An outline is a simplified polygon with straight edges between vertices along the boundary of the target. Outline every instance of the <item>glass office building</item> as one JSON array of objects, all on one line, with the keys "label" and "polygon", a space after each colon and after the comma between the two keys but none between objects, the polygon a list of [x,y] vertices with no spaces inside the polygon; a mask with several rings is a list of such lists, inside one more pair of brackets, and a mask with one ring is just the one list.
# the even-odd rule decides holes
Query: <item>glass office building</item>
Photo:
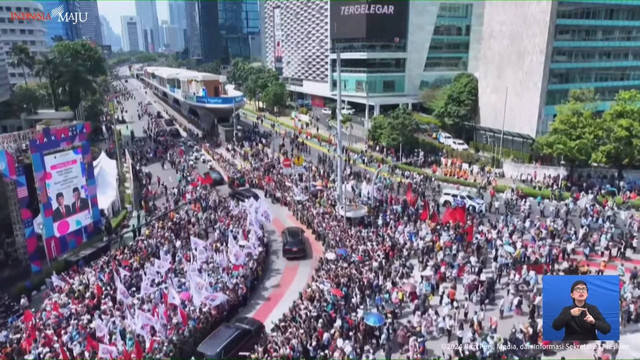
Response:
[{"label": "glass office building", "polygon": [[255,54],[256,50],[252,50],[252,44],[256,38],[259,39],[260,33],[260,8],[258,0],[244,0],[240,1],[222,1],[218,3],[218,19],[220,32],[225,46],[228,50],[231,58],[244,58],[259,57],[259,54]]},{"label": "glass office building", "polygon": [[[76,27],[72,23],[57,21],[57,20],[52,13],[52,21],[48,21],[44,22],[46,29],[47,46],[52,46],[55,42],[62,41],[72,41],[77,40],[78,36]],[[44,13],[51,14],[53,10],[61,6],[62,6],[62,13],[72,11],[74,10],[69,8],[72,7],[69,1],[60,0],[58,1],[41,1]]]},{"label": "glass office building", "polygon": [[559,1],[557,6],[555,28],[553,36],[553,49],[551,54],[544,115],[541,133],[548,131],[549,126],[556,114],[556,106],[566,100],[570,89],[593,88],[601,101],[599,110],[606,110],[619,91],[637,88],[640,84],[640,2],[636,1],[583,2],[567,1]]}]

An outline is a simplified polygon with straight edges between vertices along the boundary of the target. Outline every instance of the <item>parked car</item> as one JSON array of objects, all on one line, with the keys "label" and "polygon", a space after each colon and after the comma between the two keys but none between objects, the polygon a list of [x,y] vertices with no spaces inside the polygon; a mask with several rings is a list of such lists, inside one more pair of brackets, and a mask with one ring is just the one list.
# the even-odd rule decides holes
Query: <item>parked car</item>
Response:
[{"label": "parked car", "polygon": [[332,112],[330,108],[324,107],[326,108],[322,108],[321,113],[327,115],[331,115],[331,111]]},{"label": "parked car", "polygon": [[242,188],[244,189],[240,189],[232,191],[229,196],[231,198],[240,202],[248,201],[251,197],[252,198],[257,201],[260,200],[260,196],[251,189],[249,188]]},{"label": "parked car", "polygon": [[165,118],[164,121],[164,123],[166,127],[170,127],[175,126],[175,124],[173,120],[169,118]]},{"label": "parked car", "polygon": [[440,205],[444,206],[461,205],[465,205],[468,211],[473,212],[486,213],[486,205],[483,199],[471,197],[468,193],[456,190],[444,189],[439,201]]},{"label": "parked car", "polygon": [[231,324],[225,323],[220,326],[213,332],[198,346],[197,351],[200,358],[216,360],[237,359],[247,359],[249,355],[262,336],[265,330],[264,324],[258,320],[247,317],[241,317]]},{"label": "parked car", "polygon": [[453,139],[453,137],[449,134],[445,132],[439,132],[437,138],[438,142],[439,142],[445,145],[450,145],[450,144]]},{"label": "parked car", "polygon": [[458,139],[452,139],[449,145],[450,146],[455,150],[464,151],[469,150],[469,148],[467,144],[463,141]]},{"label": "parked car", "polygon": [[352,115],[356,112],[355,111],[354,109],[347,105],[341,109],[341,113],[344,115]]},{"label": "parked car", "polygon": [[178,129],[174,127],[171,127],[168,131],[169,136],[176,139],[182,138],[182,135]]},{"label": "parked car", "polygon": [[299,227],[286,227],[282,232],[282,237],[283,247],[282,251],[284,259],[305,259],[307,256],[305,240],[304,234],[304,230]]}]

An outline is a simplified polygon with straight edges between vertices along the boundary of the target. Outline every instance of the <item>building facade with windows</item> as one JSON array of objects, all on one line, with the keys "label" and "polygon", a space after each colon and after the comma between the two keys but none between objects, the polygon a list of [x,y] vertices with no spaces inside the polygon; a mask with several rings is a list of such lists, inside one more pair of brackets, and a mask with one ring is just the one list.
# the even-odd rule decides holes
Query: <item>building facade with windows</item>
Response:
[{"label": "building facade with windows", "polygon": [[[73,41],[78,39],[78,34],[77,27],[68,22],[55,21],[54,15],[52,13],[52,21],[47,21],[45,22],[47,42],[48,46],[53,46],[56,42],[63,41]],[[64,13],[73,11],[74,7],[73,1],[63,0],[55,0],[53,1],[42,1],[40,2],[45,13],[51,14],[53,10],[62,7],[62,12]]]},{"label": "building facade with windows", "polygon": [[337,50],[340,50],[342,93],[345,102],[370,106],[375,114],[388,107],[419,102],[421,90],[446,84],[459,72],[477,72],[479,65],[484,3],[467,2],[375,1],[307,1],[303,2],[268,0],[264,3],[263,20],[263,62],[281,73],[289,90],[295,92],[298,98],[320,106],[337,96]]},{"label": "building facade with windows", "polygon": [[9,77],[9,73],[7,65],[7,58],[5,50],[3,43],[0,42],[0,102],[7,100],[10,96],[11,92],[11,85]]},{"label": "building facade with windows", "polygon": [[44,22],[35,20],[11,20],[11,12],[43,12],[42,4],[32,1],[2,1],[0,4],[0,40],[4,54],[8,67],[9,79],[12,86],[20,83],[24,83],[24,74],[26,72],[27,82],[31,82],[38,81],[34,74],[27,69],[17,68],[9,66],[10,62],[10,51],[14,44],[21,44],[27,46],[30,50],[31,54],[37,59],[48,52],[48,47],[46,43],[46,30]]},{"label": "building facade with windows", "polygon": [[162,46],[160,39],[160,29],[158,20],[156,0],[148,0],[144,1],[135,1],[136,13],[142,30],[144,51],[151,52],[158,52]]},{"label": "building facade with windows", "polygon": [[83,0],[81,1],[73,1],[73,11],[87,14],[87,21],[83,22],[78,22],[76,25],[79,39],[87,40],[97,45],[103,45],[102,30],[99,11],[96,0]]},{"label": "building facade with windows", "polygon": [[122,47],[123,51],[142,51],[143,47],[142,30],[140,25],[139,20],[136,16],[121,16],[121,31]]},{"label": "building facade with windows", "polygon": [[[533,138],[547,132],[557,113],[556,106],[565,102],[571,89],[594,88],[599,98],[599,111],[607,110],[618,91],[640,87],[640,1],[569,1],[562,0],[551,2],[490,2],[486,3],[481,65],[479,73],[480,126],[513,132]],[[488,136],[480,141],[491,141]]]}]

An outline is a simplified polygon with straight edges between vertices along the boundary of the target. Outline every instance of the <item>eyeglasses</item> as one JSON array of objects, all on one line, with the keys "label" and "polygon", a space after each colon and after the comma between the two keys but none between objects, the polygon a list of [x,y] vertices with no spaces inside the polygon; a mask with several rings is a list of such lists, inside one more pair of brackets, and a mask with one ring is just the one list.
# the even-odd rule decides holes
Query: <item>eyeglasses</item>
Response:
[{"label": "eyeglasses", "polygon": [[577,287],[572,291],[580,293],[586,293],[588,292],[587,288],[583,287]]}]

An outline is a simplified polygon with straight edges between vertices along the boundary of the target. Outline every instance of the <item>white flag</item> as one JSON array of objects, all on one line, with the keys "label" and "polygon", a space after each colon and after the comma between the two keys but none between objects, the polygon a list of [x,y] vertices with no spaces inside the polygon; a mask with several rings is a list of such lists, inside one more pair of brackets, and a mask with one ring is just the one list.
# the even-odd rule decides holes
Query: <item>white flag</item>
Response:
[{"label": "white flag", "polygon": [[159,273],[164,274],[171,266],[171,264],[158,259],[154,259],[155,261],[155,267]]},{"label": "white flag", "polygon": [[62,287],[64,288],[67,284],[54,272],[52,276],[51,275],[51,280],[54,286],[58,287]]},{"label": "white flag", "polygon": [[149,284],[149,280],[143,280],[142,284],[141,285],[141,294],[144,296],[154,293],[157,289],[158,288],[152,287]]},{"label": "white flag", "polygon": [[103,359],[117,359],[119,354],[117,349],[116,347],[103,344],[99,344],[98,358]]},{"label": "white flag", "polygon": [[121,284],[123,283],[117,283],[116,287],[117,289],[117,298],[122,301],[126,304],[130,304],[132,301],[131,297],[129,293],[126,288]]},{"label": "white flag", "polygon": [[144,325],[154,326],[157,329],[156,325],[157,321],[153,316],[145,312],[138,310],[137,311],[137,316],[138,324],[140,327],[144,327]]},{"label": "white flag", "polygon": [[208,243],[204,241],[192,236],[190,239],[191,239],[191,246],[194,251],[201,248],[205,248],[207,244]]},{"label": "white flag", "polygon": [[125,276],[130,276],[131,274],[131,273],[127,271],[122,268],[119,268],[119,271],[120,275],[124,277]]},{"label": "white flag", "polygon": [[229,298],[228,296],[222,293],[216,293],[214,294],[210,294],[205,296],[204,300],[208,303],[213,307],[215,307],[227,301]]},{"label": "white flag", "polygon": [[96,319],[94,321],[96,332],[96,336],[100,338],[102,337],[106,337],[108,334],[108,330],[100,320]]},{"label": "white flag", "polygon": [[178,294],[175,289],[171,286],[169,286],[167,295],[169,304],[174,304],[178,306],[182,305]]},{"label": "white flag", "polygon": [[205,249],[203,248],[198,248],[197,251],[196,256],[197,254],[197,262],[200,264],[205,263],[208,259],[208,255]]},{"label": "white flag", "polygon": [[161,251],[160,257],[161,255],[161,261],[168,263],[171,263],[171,258],[170,254],[166,254],[162,252]]}]

